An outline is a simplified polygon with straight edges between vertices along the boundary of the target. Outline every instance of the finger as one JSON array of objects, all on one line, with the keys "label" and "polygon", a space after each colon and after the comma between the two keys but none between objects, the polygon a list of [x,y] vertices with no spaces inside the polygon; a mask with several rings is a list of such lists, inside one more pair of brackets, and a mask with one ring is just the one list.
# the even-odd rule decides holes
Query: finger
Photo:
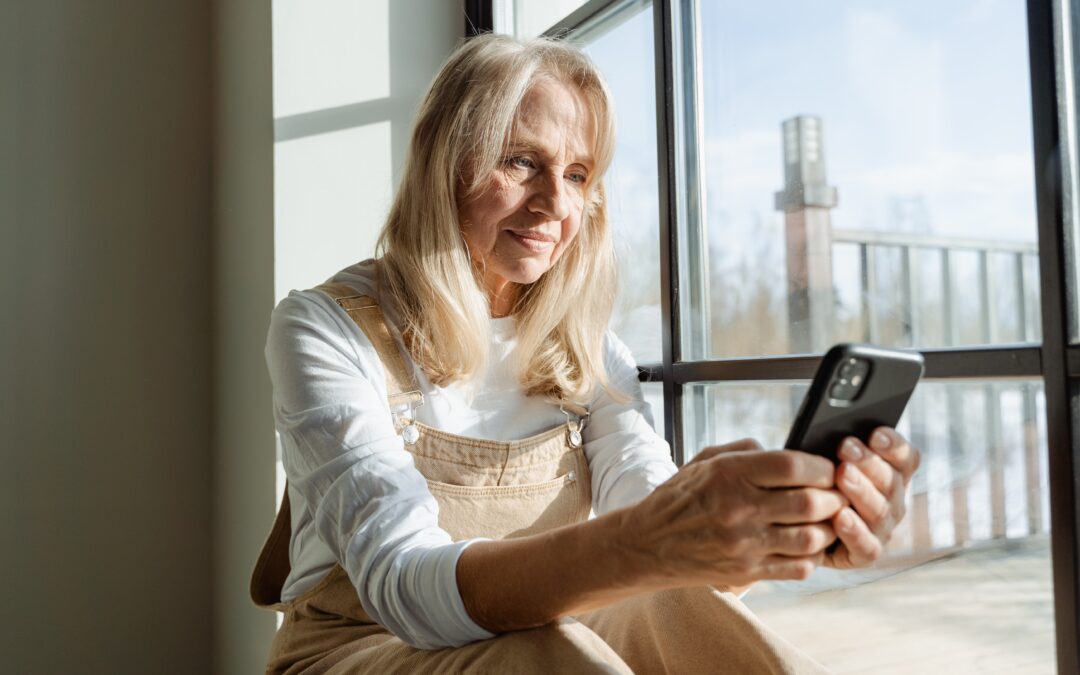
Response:
[{"label": "finger", "polygon": [[909,482],[911,477],[918,468],[921,458],[920,452],[908,443],[907,439],[891,428],[882,426],[877,428],[871,435],[869,445],[872,449],[903,474],[905,485]]},{"label": "finger", "polygon": [[887,526],[891,508],[891,500],[878,489],[855,465],[846,463],[839,468],[838,486],[843,495],[850,499],[851,505],[864,521],[870,525],[872,530]]},{"label": "finger", "polygon": [[833,524],[837,535],[842,544],[836,555],[839,559],[836,566],[841,567],[862,567],[870,565],[880,558],[884,550],[883,544],[871,531],[868,525],[850,508],[845,508],[834,517]]},{"label": "finger", "polygon": [[840,459],[853,464],[883,493],[890,496],[896,482],[896,478],[900,475],[897,469],[887,462],[875,452],[870,451],[865,444],[853,437],[849,437],[840,445],[839,454]]},{"label": "finger", "polygon": [[815,555],[794,557],[779,555],[771,555],[764,558],[760,566],[760,572],[756,576],[760,579],[793,580],[805,580],[810,576],[816,567],[823,563],[823,554],[819,553]]},{"label": "finger", "polygon": [[708,459],[717,455],[730,452],[758,450],[763,450],[762,445],[755,439],[749,438],[745,438],[727,444],[716,446],[711,446],[704,448],[692,458],[691,463],[694,462]]},{"label": "finger", "polygon": [[767,522],[785,525],[817,522],[831,518],[842,508],[848,504],[848,500],[836,490],[825,490],[817,488],[792,488],[765,491],[762,495],[761,506],[762,514]]},{"label": "finger", "polygon": [[801,525],[789,525],[773,526],[769,528],[766,544],[769,551],[773,553],[791,556],[804,556],[813,555],[821,552],[837,538],[831,524],[826,522]]},{"label": "finger", "polygon": [[831,461],[822,457],[795,450],[782,450],[745,455],[741,460],[744,476],[754,485],[766,488],[811,486],[825,489],[833,487],[835,468]]}]

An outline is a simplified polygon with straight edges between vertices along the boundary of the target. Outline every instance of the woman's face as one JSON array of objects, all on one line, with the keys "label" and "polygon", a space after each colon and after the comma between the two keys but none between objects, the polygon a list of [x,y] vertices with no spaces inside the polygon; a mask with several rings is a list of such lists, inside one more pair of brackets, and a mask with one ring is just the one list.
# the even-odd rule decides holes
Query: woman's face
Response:
[{"label": "woman's face", "polygon": [[522,102],[511,136],[508,153],[477,195],[462,204],[459,215],[462,233],[475,264],[482,270],[494,314],[498,316],[509,312],[519,285],[533,283],[549,270],[571,243],[579,230],[593,163],[594,128],[586,99],[576,89],[557,82],[542,81],[533,86]]}]

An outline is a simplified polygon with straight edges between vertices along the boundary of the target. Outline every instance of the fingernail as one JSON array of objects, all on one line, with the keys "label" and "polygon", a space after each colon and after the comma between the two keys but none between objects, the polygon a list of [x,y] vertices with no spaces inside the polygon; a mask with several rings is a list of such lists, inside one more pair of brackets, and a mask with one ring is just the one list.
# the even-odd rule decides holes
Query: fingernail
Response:
[{"label": "fingernail", "polygon": [[847,461],[854,462],[860,460],[863,455],[862,449],[852,440],[848,439],[842,445],[840,449],[840,457]]},{"label": "fingernail", "polygon": [[876,431],[872,436],[870,443],[876,449],[883,450],[888,449],[891,445],[891,437],[883,431]]}]

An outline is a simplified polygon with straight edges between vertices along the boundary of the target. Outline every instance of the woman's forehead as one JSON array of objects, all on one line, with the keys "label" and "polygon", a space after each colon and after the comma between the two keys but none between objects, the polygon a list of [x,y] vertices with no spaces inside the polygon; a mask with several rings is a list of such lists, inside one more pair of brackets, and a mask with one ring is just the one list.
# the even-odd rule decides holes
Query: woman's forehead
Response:
[{"label": "woman's forehead", "polygon": [[510,146],[559,146],[576,156],[578,162],[584,156],[591,160],[596,142],[595,125],[595,115],[589,100],[578,88],[555,81],[544,80],[533,85],[522,100],[515,117],[510,139]]}]

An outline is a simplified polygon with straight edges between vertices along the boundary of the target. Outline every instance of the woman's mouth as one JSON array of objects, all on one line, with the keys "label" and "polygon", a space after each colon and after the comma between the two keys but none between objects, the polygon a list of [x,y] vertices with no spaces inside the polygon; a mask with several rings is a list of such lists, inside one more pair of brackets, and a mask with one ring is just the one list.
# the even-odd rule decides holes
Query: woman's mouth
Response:
[{"label": "woman's mouth", "polygon": [[553,248],[555,242],[547,235],[531,232],[521,232],[509,230],[507,231],[515,241],[528,250],[537,253],[547,252]]}]

